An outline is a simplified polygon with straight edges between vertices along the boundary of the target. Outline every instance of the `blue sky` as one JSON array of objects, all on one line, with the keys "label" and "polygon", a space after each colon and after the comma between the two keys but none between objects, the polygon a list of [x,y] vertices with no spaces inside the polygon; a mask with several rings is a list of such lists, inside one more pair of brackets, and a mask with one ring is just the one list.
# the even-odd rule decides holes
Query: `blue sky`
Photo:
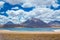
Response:
[{"label": "blue sky", "polygon": [[[17,12],[18,11],[21,9],[23,12],[25,12],[23,13],[24,14],[24,13],[29,13],[27,14],[28,17],[27,18],[31,16],[28,16],[28,14],[33,15],[35,17],[35,15],[37,15],[40,13],[39,10],[42,12],[42,14],[41,17],[39,19],[41,19],[43,21],[47,23],[53,20],[56,20],[57,19],[57,17],[55,17],[56,15],[54,16],[54,18],[52,16],[54,14],[53,12],[57,12],[58,15],[60,10],[60,0],[54,1],[53,0],[49,1],[47,0],[47,2],[45,1],[44,0],[42,1],[42,0],[38,0],[38,2],[36,2],[36,0],[34,0],[34,2],[32,2],[32,0],[31,1],[26,1],[26,2],[24,1],[21,2],[21,1],[17,0],[17,3],[16,0],[14,1],[14,3],[12,1],[10,2],[10,0],[7,1],[7,0],[3,0],[4,3],[3,7],[0,9],[0,15],[4,16],[3,15],[7,17],[9,17],[9,15],[12,17],[11,21],[13,19],[13,16],[10,15],[9,12],[11,12],[12,8],[14,8],[14,7],[18,7],[19,9],[15,9],[15,10],[13,10],[14,13],[15,11]],[[51,17],[48,17],[47,14],[49,14]],[[28,20],[24,18],[23,20]],[[44,13],[44,12],[47,12],[47,14]],[[51,15],[50,15],[50,12],[52,12]],[[47,3],[52,2],[50,4]],[[34,13],[38,13],[38,14],[34,14]],[[19,5],[19,2],[20,2],[20,5]],[[4,12],[4,13],[1,13],[1,12]],[[36,19],[38,16],[36,16]],[[59,17],[58,20],[60,20]],[[39,1],[41,1],[40,3]],[[45,5],[47,6],[45,7]],[[56,8],[55,6],[57,6]],[[8,11],[8,13],[6,13]],[[43,17],[44,15],[45,17]],[[53,18],[53,19],[51,19],[51,18]],[[48,11],[45,11],[48,10]],[[23,15],[26,16],[26,15]],[[50,18],[50,19],[47,19]],[[55,2],[53,3],[53,2]],[[45,18],[47,18],[45,19]],[[2,0],[1,0],[2,1]],[[35,3],[34,2],[35,2]],[[41,2],[42,2],[42,3]],[[48,4],[48,5],[47,5]],[[42,5],[43,5],[43,6]],[[41,9],[41,10],[40,9]],[[9,10],[9,11],[8,10]],[[41,11],[42,10],[42,11]],[[56,10],[57,10],[57,11]],[[39,13],[38,13],[39,12]],[[48,13],[49,12],[49,13]],[[30,14],[31,13],[31,14]],[[56,14],[56,13],[55,13]],[[46,16],[45,15],[46,15]],[[22,19],[21,20],[22,20]]]},{"label": "blue sky", "polygon": [[34,7],[26,8],[24,8],[19,5],[12,5],[8,3],[5,3],[2,9],[0,10],[6,12],[7,10],[11,10],[12,7],[19,7],[19,9],[23,9],[23,10],[28,12],[32,10]]},{"label": "blue sky", "polygon": [[[10,8],[16,7],[20,7],[18,8],[28,12],[34,9],[34,7],[26,8],[21,7],[21,5],[12,5],[8,3],[5,3],[3,7],[4,8],[1,8],[0,12],[5,12],[8,10],[13,10]],[[2,15],[9,16],[5,13],[4,14],[0,14]]]},{"label": "blue sky", "polygon": [[[23,10],[28,12],[34,9],[34,7],[26,8],[24,8],[20,5],[12,5],[8,3],[5,3],[3,7],[4,8],[1,8],[0,12],[6,12],[7,10],[11,10],[12,7],[19,7],[19,9],[23,9]],[[60,6],[56,7],[58,8],[54,8],[51,4],[50,9],[55,10],[59,10],[60,8]],[[57,3],[60,5],[60,0],[57,0],[56,4]],[[7,14],[5,13],[3,14],[7,16]],[[48,8],[47,6],[46,8]]]}]

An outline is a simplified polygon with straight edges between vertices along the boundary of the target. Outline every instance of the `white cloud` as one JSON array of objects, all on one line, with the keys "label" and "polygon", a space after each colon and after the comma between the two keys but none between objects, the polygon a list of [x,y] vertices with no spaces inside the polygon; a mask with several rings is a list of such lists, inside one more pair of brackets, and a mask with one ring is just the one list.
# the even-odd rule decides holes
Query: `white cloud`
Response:
[{"label": "white cloud", "polygon": [[[37,18],[47,23],[54,20],[54,17],[51,17],[54,15],[54,11],[48,8],[38,8],[34,9],[33,11],[31,11],[30,15],[35,18]],[[32,13],[32,14],[31,15],[31,13]],[[52,18],[53,18],[53,19],[52,20]]]},{"label": "white cloud", "polygon": [[[15,23],[19,23],[20,22],[21,23],[27,21],[27,20],[33,18],[31,17],[36,18],[37,18],[45,22],[46,23],[50,23],[48,22],[56,20],[59,14],[60,14],[60,10],[58,10],[54,11],[48,8],[37,8],[33,9],[33,10],[29,12],[25,12],[24,10],[19,10],[15,11],[13,10],[9,10],[6,12],[9,16],[11,21]],[[59,20],[60,20],[60,19],[59,18]],[[14,22],[14,20],[15,20],[15,21]],[[18,20],[18,21],[17,22],[17,20]]]},{"label": "white cloud", "polygon": [[[54,11],[52,9],[46,8],[46,6],[50,6],[50,5],[53,5],[54,7],[58,7],[59,5],[56,4],[55,2],[55,0],[26,0],[24,1],[24,0],[4,0],[6,2],[10,3],[10,4],[15,5],[15,4],[21,4],[21,3],[25,3],[22,5],[22,7],[27,8],[27,7],[32,7],[35,6],[35,9],[32,10],[32,11],[29,12],[26,12],[23,10],[18,8],[18,7],[12,8],[12,9],[20,9],[15,11],[15,10],[8,10],[6,12],[9,15],[9,17],[6,17],[6,18],[4,17],[3,18],[5,18],[4,20],[2,19],[1,20],[3,20],[3,21],[1,21],[2,22],[7,19],[6,18],[8,19],[8,21],[12,21],[13,23],[19,24],[28,20],[28,19],[31,19],[33,17],[33,18],[37,18],[47,23],[49,23],[51,21],[57,20],[57,19],[60,20],[60,19],[58,15],[60,15],[60,10]],[[4,23],[6,22],[6,21]],[[54,4],[53,4],[54,3]],[[0,17],[1,18],[1,17]]]},{"label": "white cloud", "polygon": [[[60,15],[60,10],[56,10],[56,11],[54,11],[48,8],[35,8],[35,9],[29,12],[26,12],[24,10],[16,10],[15,12],[14,10],[9,10],[5,12],[10,16],[5,18],[5,16],[3,17],[3,19],[0,19],[1,22],[5,21],[4,23],[8,22],[8,21],[10,21],[16,24],[21,24],[23,22],[27,21],[28,19],[31,19],[33,17],[33,18],[37,18],[45,22],[45,23],[49,23],[50,21],[53,21],[57,19],[60,20],[59,16],[58,15]],[[8,21],[5,21],[5,20],[8,20]],[[3,20],[3,21],[1,21],[1,20]],[[2,18],[0,17],[0,18]],[[59,19],[58,18],[59,18]],[[4,19],[4,20],[3,19]]]},{"label": "white cloud", "polygon": [[0,15],[0,24],[2,24],[2,25],[8,22],[8,18],[6,16]]},{"label": "white cloud", "polygon": [[0,8],[2,8],[5,2],[1,1],[0,2]]},{"label": "white cloud", "polygon": [[58,0],[56,0],[52,2],[52,6],[55,8],[57,8],[59,5],[60,7],[60,5],[55,2]]},{"label": "white cloud", "polygon": [[18,10],[20,8],[18,7],[14,7],[10,9],[14,10]]},{"label": "white cloud", "polygon": [[[51,6],[49,5],[54,4],[52,3],[56,1],[54,0],[4,0],[4,1],[9,3],[13,5],[17,4],[21,5],[19,4],[23,3],[22,7],[32,7],[33,6],[38,7],[42,7]],[[55,3],[54,5],[56,5]]]},{"label": "white cloud", "polygon": [[53,16],[55,17],[55,20],[60,21],[60,10],[57,10],[55,11]]},{"label": "white cloud", "polygon": [[8,17],[9,21],[13,22],[15,24],[20,24],[19,18],[17,17],[12,17],[10,16]]},{"label": "white cloud", "polygon": [[21,10],[16,10],[18,11],[11,10],[7,10],[6,12],[8,15],[13,17],[18,16],[18,15],[23,13],[25,11]]},{"label": "white cloud", "polygon": [[54,9],[55,8],[58,8],[59,5],[60,7],[60,5],[55,3],[56,4],[53,4]]},{"label": "white cloud", "polygon": [[5,12],[10,16],[8,17],[9,21],[11,21],[16,24],[19,24],[26,21],[28,19],[25,19],[26,17],[25,13],[27,13],[23,10],[19,10],[15,11],[13,10],[9,10]]},{"label": "white cloud", "polygon": [[21,6],[24,8],[27,8],[34,7],[34,5],[30,3],[25,3]]},{"label": "white cloud", "polygon": [[18,4],[24,3],[24,1],[22,0],[2,0],[13,5]]}]

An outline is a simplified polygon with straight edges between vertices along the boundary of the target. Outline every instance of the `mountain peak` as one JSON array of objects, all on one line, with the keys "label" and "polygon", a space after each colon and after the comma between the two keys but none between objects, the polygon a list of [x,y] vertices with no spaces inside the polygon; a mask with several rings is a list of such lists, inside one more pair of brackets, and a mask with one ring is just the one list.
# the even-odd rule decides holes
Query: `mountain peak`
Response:
[{"label": "mountain peak", "polygon": [[46,28],[44,27],[51,27],[49,25],[39,19],[33,18],[34,19],[30,19],[23,23],[21,24],[24,25],[26,27],[31,28],[29,27],[36,28],[40,28],[38,27],[44,28],[42,27]]}]

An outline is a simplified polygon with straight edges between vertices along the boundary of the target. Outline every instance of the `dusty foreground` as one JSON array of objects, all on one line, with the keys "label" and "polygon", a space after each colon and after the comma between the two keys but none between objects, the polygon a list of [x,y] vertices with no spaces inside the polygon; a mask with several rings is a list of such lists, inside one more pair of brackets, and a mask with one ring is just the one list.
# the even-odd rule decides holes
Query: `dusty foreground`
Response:
[{"label": "dusty foreground", "polygon": [[4,30],[0,30],[0,40],[60,40],[60,32],[30,32],[32,31],[28,32],[30,31],[21,32],[23,31],[14,31]]}]

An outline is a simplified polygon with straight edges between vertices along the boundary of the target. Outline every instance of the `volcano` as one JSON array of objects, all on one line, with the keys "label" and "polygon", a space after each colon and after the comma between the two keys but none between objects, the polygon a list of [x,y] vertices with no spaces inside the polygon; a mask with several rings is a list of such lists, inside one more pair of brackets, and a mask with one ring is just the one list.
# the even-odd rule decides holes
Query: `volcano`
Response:
[{"label": "volcano", "polygon": [[25,22],[21,24],[25,26],[23,27],[32,28],[41,28],[50,27],[48,24],[39,19],[33,18],[34,19],[29,19]]}]

